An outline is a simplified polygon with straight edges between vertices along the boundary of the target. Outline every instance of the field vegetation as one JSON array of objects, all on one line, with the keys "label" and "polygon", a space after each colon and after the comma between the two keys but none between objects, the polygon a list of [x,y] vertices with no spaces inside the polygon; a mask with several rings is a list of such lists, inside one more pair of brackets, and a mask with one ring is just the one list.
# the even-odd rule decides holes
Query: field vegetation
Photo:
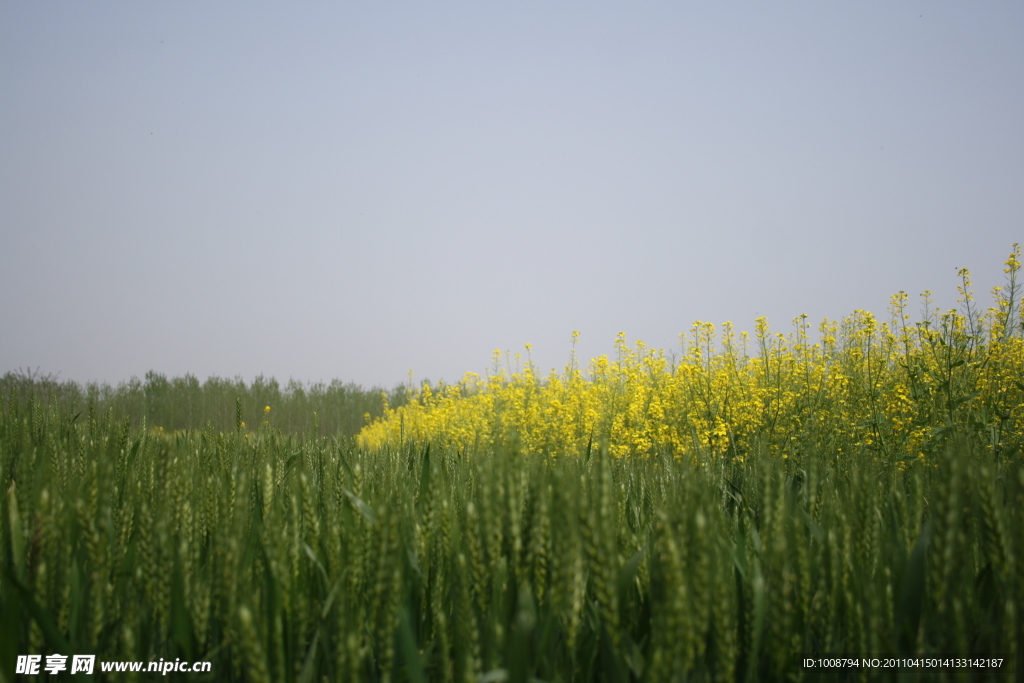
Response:
[{"label": "field vegetation", "polygon": [[102,414],[112,411],[119,418],[126,418],[132,428],[144,428],[169,433],[213,427],[217,431],[234,431],[236,423],[236,402],[240,403],[242,423],[253,430],[264,420],[263,407],[274,405],[274,427],[287,433],[354,437],[368,421],[381,417],[385,407],[402,407],[409,392],[400,386],[387,391],[379,388],[366,389],[352,383],[339,382],[305,384],[292,380],[283,386],[275,380],[259,376],[249,383],[240,378],[230,379],[211,377],[201,383],[195,376],[170,377],[152,370],[142,379],[134,378],[115,387],[95,382],[82,385],[33,370],[21,370],[0,376],[0,395],[7,397],[13,395],[25,405],[29,400],[72,414],[84,414],[89,410]]},{"label": "field vegetation", "polygon": [[[0,526],[0,677],[12,680],[17,653],[97,654],[101,660],[210,660],[217,681],[459,681],[511,681],[1020,680],[1024,671],[1024,507],[1024,346],[1016,248],[1006,264],[1007,282],[986,310],[974,302],[967,271],[961,271],[961,309],[910,319],[906,295],[897,295],[886,322],[862,311],[812,332],[802,317],[789,335],[774,334],[760,319],[752,339],[697,322],[677,359],[620,338],[615,356],[540,377],[528,358],[452,385],[426,383],[377,398],[378,410],[353,439],[308,403],[283,425],[280,405],[236,384],[222,389],[189,418],[156,417],[144,391],[81,392],[72,400],[38,378],[8,375],[0,409],[0,470],[5,498]],[[804,655],[911,655],[942,653],[1004,658],[1003,668],[896,672],[801,669]]]}]

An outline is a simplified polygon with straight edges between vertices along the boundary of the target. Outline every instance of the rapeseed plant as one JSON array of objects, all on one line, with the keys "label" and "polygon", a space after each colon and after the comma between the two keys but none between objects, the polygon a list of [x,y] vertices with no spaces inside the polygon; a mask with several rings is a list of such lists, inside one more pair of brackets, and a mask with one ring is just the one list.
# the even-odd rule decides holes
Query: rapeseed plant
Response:
[{"label": "rapeseed plant", "polygon": [[995,290],[996,305],[981,312],[974,301],[969,270],[958,269],[961,309],[936,314],[926,291],[924,319],[911,326],[905,292],[893,296],[888,323],[861,309],[839,321],[823,321],[814,340],[806,316],[796,317],[789,335],[771,331],[765,317],[755,320],[754,355],[747,352],[747,336],[737,337],[731,322],[720,327],[699,320],[682,339],[683,353],[678,363],[670,364],[662,351],[648,348],[641,340],[630,346],[623,332],[615,338],[615,360],[602,356],[592,360],[585,374],[578,369],[575,355],[576,331],[572,336],[573,350],[563,371],[540,377],[530,359],[522,368],[502,367],[495,352],[493,372],[484,380],[472,373],[453,386],[422,384],[401,408],[385,408],[383,416],[364,427],[358,438],[364,448],[428,441],[468,452],[514,442],[521,450],[552,455],[581,454],[593,443],[605,443],[612,456],[656,457],[662,454],[702,462],[721,457],[743,461],[752,451],[765,450],[783,459],[798,458],[810,448],[834,448],[840,456],[859,449],[890,461],[909,462],[936,456],[954,432],[978,421],[985,425],[989,449],[1018,452],[1024,444],[1024,389],[1017,378],[1024,376],[1024,341],[1020,329],[1019,250],[1017,244],[1006,263],[1007,287]]}]

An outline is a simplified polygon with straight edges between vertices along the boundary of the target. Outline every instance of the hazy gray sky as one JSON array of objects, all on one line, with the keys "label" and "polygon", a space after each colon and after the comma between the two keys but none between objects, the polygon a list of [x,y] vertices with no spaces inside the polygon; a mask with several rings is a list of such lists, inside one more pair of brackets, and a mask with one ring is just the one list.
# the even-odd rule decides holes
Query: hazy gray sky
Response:
[{"label": "hazy gray sky", "polygon": [[454,380],[489,367],[493,348],[521,351],[527,342],[542,369],[565,365],[572,330],[581,330],[581,357],[611,353],[616,332],[670,349],[696,318],[751,329],[758,314],[785,331],[795,315],[838,318],[860,307],[884,315],[890,293],[931,289],[945,306],[955,303],[956,267],[970,267],[985,302],[1013,241],[1024,241],[1024,5],[1019,1],[749,2],[546,2],[505,3],[5,2],[0,7],[0,372],[31,367],[76,380],[120,381],[145,372],[351,381],[391,386],[407,377]]}]

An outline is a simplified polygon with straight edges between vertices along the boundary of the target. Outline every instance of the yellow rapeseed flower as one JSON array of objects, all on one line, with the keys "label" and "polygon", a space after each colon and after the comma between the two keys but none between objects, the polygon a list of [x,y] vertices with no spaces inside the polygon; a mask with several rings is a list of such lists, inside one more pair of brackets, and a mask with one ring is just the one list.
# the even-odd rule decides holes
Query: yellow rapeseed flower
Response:
[{"label": "yellow rapeseed flower", "polygon": [[[612,455],[639,457],[664,454],[702,464],[720,456],[744,462],[746,454],[762,450],[788,460],[801,457],[793,445],[805,441],[809,449],[867,448],[882,457],[917,459],[937,446],[935,429],[979,406],[990,406],[1006,438],[1024,438],[1024,411],[1015,410],[1024,400],[1017,378],[1024,375],[1024,340],[1002,332],[1012,318],[1004,309],[970,310],[971,319],[956,311],[939,315],[926,292],[924,321],[908,325],[907,296],[902,292],[891,299],[889,320],[883,321],[861,309],[839,321],[822,320],[815,341],[805,315],[797,316],[790,334],[772,332],[765,317],[756,318],[753,335],[698,320],[680,339],[682,354],[669,356],[640,342],[628,346],[625,333],[615,335],[615,361],[601,355],[582,370],[575,357],[576,330],[572,335],[573,350],[565,370],[543,377],[531,361],[524,368],[501,362],[501,351],[494,351],[492,372],[482,379],[471,372],[454,386],[423,384],[401,408],[391,409],[384,399],[383,417],[367,422],[358,439],[365,448],[419,439],[435,441],[468,452],[513,439],[523,452],[573,454],[602,443]],[[968,272],[960,271],[963,304],[970,301]],[[1012,255],[1008,268],[1017,268],[1018,258]]]}]

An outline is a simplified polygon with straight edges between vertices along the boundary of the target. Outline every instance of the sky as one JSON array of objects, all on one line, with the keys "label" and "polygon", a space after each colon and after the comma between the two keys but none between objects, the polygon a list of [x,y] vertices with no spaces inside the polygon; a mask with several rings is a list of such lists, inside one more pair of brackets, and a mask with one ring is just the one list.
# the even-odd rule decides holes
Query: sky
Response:
[{"label": "sky", "polygon": [[390,387],[409,379],[456,380],[489,369],[493,349],[529,354],[542,372],[567,364],[574,329],[581,359],[613,353],[616,333],[671,352],[696,319],[753,330],[755,316],[767,315],[773,329],[787,332],[795,315],[836,319],[862,308],[884,317],[890,294],[931,290],[942,307],[955,306],[958,267],[970,267],[979,299],[987,303],[1013,242],[1024,242],[1024,4],[1015,1],[714,2],[302,2],[143,3],[99,1],[0,4],[0,372],[37,369],[65,380],[117,383],[146,373],[355,383]]}]

